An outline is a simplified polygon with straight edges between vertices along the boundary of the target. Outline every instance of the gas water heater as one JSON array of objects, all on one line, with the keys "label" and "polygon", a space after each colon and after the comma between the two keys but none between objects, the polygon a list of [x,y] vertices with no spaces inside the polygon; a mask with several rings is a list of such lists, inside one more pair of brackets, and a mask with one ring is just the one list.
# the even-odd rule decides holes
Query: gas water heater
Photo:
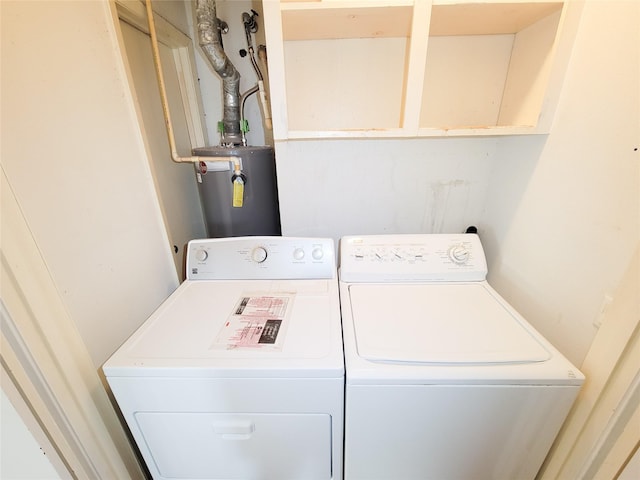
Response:
[{"label": "gas water heater", "polygon": [[[208,235],[213,238],[260,235],[281,235],[274,149],[269,146],[243,146],[223,147],[218,146],[197,148],[193,150],[193,154],[205,160],[204,165],[200,167],[202,183],[199,184]],[[234,196],[234,182],[232,166],[228,163],[217,162],[213,163],[206,162],[206,156],[220,158],[226,156],[232,156],[240,159],[243,188],[242,206],[233,207],[232,200]]]}]

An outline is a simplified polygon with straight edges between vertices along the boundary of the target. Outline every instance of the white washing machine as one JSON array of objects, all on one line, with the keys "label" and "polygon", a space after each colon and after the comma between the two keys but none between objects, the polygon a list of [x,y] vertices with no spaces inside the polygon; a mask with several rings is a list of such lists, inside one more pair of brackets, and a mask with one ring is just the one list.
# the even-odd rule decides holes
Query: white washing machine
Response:
[{"label": "white washing machine", "polygon": [[351,236],[342,238],[339,270],[346,369],[345,428],[345,478],[349,480],[399,479],[404,480],[521,480],[534,478],[572,405],[585,377],[493,290],[486,280],[486,260],[477,234],[424,235]]},{"label": "white washing machine", "polygon": [[103,366],[104,373],[153,479],[248,479],[281,480],[342,479],[342,461],[344,392],[344,369],[338,289],[333,240],[274,237],[248,237],[190,241],[187,249],[187,279]]}]

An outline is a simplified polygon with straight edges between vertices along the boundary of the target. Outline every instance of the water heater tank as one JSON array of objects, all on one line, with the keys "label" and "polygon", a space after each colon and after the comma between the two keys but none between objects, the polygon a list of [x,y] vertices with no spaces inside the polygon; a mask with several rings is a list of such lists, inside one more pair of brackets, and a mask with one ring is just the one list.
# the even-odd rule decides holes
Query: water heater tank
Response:
[{"label": "water heater tank", "polygon": [[281,235],[281,231],[274,150],[271,146],[247,146],[223,147],[216,146],[193,149],[193,155],[204,157],[237,157],[241,159],[242,173],[245,178],[243,207],[233,207],[232,202],[233,194],[232,169],[221,171],[210,169],[203,175],[200,190],[206,222],[208,236],[212,238],[223,237],[270,235]]}]

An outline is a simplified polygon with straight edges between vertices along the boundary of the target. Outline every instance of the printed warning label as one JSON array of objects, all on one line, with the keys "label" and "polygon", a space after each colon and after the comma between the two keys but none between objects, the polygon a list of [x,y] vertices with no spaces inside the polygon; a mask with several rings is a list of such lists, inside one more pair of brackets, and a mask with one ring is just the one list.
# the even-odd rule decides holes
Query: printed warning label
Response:
[{"label": "printed warning label", "polygon": [[293,301],[294,293],[272,295],[258,294],[249,294],[241,296],[234,309],[221,329],[214,343],[212,348],[221,349],[251,348],[256,349],[266,348],[280,350],[283,344],[284,332]]}]

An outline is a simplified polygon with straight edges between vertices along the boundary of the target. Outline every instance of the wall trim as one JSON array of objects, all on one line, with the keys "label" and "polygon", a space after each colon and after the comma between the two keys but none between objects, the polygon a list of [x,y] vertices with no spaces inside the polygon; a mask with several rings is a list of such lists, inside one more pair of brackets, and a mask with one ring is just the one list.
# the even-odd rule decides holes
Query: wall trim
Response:
[{"label": "wall trim", "polygon": [[613,297],[613,301],[604,313],[602,324],[581,367],[586,377],[586,381],[573,408],[554,445],[538,477],[542,480],[577,478],[591,478],[604,467],[605,462],[616,462],[606,468],[619,472],[633,454],[640,440],[640,428],[625,428],[637,417],[638,401],[640,397],[640,302],[636,293],[640,291],[640,243],[624,276]]}]

